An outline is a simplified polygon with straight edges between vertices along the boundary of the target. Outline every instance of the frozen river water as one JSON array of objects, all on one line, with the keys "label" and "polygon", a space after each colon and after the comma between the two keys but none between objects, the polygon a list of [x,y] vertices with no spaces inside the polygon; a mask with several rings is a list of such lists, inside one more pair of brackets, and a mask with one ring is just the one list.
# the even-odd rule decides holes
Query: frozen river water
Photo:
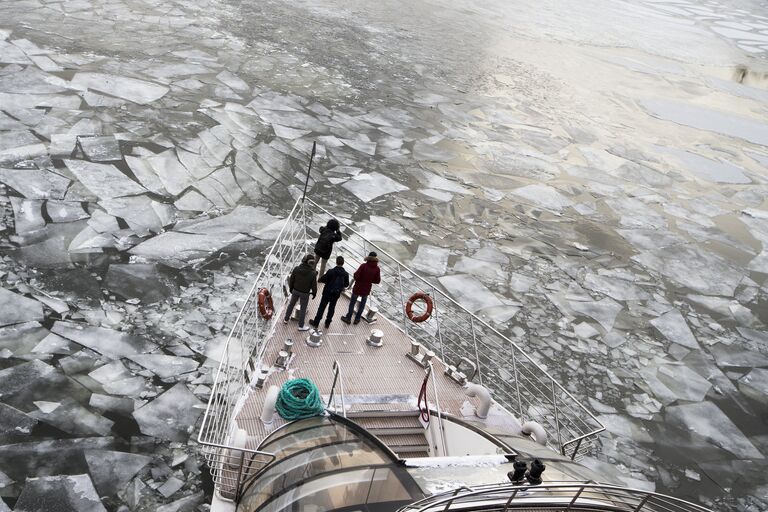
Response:
[{"label": "frozen river water", "polygon": [[32,511],[46,503],[68,504],[72,510],[204,510],[211,493],[193,441],[219,351],[265,249],[294,201],[313,140],[320,146],[310,194],[406,262],[410,262],[466,306],[524,345],[607,425],[600,452],[586,462],[636,487],[664,492],[729,512],[768,510],[768,11],[760,2],[671,0],[499,1],[262,2],[227,0],[3,0],[0,4],[0,499],[0,510]]}]

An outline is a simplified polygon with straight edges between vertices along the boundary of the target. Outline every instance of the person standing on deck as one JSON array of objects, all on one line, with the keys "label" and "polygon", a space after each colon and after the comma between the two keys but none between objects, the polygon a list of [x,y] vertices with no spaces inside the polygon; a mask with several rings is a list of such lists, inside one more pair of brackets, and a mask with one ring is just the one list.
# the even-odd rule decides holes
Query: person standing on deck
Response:
[{"label": "person standing on deck", "polygon": [[315,265],[319,259],[321,263],[318,275],[323,276],[325,271],[326,265],[331,255],[334,242],[342,241],[342,236],[339,230],[340,225],[337,219],[330,219],[325,226],[319,228],[319,236],[314,248],[315,256],[316,260]]},{"label": "person standing on deck", "polygon": [[301,264],[293,269],[288,282],[291,297],[284,318],[283,323],[287,324],[297,301],[301,304],[298,317],[299,326],[298,331],[305,331],[310,328],[304,325],[304,321],[309,300],[310,292],[313,299],[315,298],[317,289],[317,273],[314,269],[315,263],[315,257],[309,253],[302,260]]},{"label": "person standing on deck", "polygon": [[354,283],[348,311],[346,316],[342,316],[341,320],[347,324],[351,323],[353,310],[358,297],[360,297],[360,304],[355,316],[354,324],[359,324],[368,296],[371,291],[372,285],[380,283],[380,270],[378,266],[377,252],[370,252],[365,261],[354,273]]},{"label": "person standing on deck", "polygon": [[325,322],[325,329],[329,327],[335,312],[335,308],[337,301],[343,290],[349,286],[349,275],[344,268],[344,259],[341,255],[336,258],[336,266],[320,277],[319,281],[325,285],[321,296],[321,300],[314,319],[309,321],[310,326],[317,328],[323,316],[326,306],[328,307],[328,313]]}]

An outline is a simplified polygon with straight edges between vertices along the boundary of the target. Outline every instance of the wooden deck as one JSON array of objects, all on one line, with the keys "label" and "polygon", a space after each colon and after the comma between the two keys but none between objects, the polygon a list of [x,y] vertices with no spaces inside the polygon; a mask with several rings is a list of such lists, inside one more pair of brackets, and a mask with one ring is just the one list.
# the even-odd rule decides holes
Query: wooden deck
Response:
[{"label": "wooden deck", "polygon": [[[411,344],[401,327],[379,314],[375,323],[370,324],[363,320],[357,325],[347,325],[339,319],[347,311],[349,300],[344,294],[338,301],[333,321],[328,329],[324,329],[322,321],[323,341],[321,347],[310,347],[305,342],[311,331],[298,332],[298,323],[293,319],[287,324],[283,324],[284,309],[275,315],[276,329],[265,351],[264,366],[271,365],[270,374],[263,387],[253,389],[236,419],[239,428],[245,429],[250,437],[247,448],[254,449],[272,431],[286,422],[276,414],[273,424],[266,426],[260,419],[264,399],[270,386],[280,386],[289,379],[306,378],[315,383],[326,401],[333,383],[333,362],[338,361],[341,367],[347,410],[415,410],[417,398],[426,373],[419,365],[407,357]],[[474,406],[477,399],[465,396],[463,387],[444,374],[445,364],[435,356],[433,364],[441,411],[462,419],[461,406],[468,401]],[[273,366],[285,339],[292,339],[294,355],[286,371]],[[372,329],[384,331],[383,346],[379,348],[366,345]],[[319,292],[317,298],[310,301],[305,322],[313,318],[320,301]],[[436,409],[437,401],[431,377],[427,394],[431,409]],[[371,404],[375,401],[384,402],[381,406]],[[340,394],[340,387],[337,383],[336,394]]]}]

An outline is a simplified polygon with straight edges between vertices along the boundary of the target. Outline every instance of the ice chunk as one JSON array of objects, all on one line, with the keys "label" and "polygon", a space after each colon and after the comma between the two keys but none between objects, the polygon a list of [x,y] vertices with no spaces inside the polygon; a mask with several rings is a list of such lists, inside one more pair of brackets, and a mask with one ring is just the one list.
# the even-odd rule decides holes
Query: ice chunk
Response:
[{"label": "ice chunk", "polygon": [[768,404],[768,369],[756,368],[746,375],[739,379],[738,386],[741,392],[754,400],[763,404]]},{"label": "ice chunk", "polygon": [[56,223],[67,222],[72,222],[90,217],[85,210],[83,210],[82,203],[78,202],[62,201],[48,200],[46,203],[46,210],[52,222]]},{"label": "ice chunk", "polygon": [[716,362],[719,367],[738,367],[750,368],[759,367],[768,367],[768,357],[758,352],[747,350],[735,345],[727,345],[722,343],[718,343],[710,347],[710,351]]},{"label": "ice chunk", "polygon": [[185,512],[194,510],[198,505],[204,501],[205,496],[203,491],[199,491],[191,495],[179,499],[169,504],[158,507],[154,512]]},{"label": "ice chunk", "polygon": [[165,379],[179,376],[183,374],[191,372],[198,368],[199,363],[193,359],[185,357],[179,357],[161,354],[145,354],[141,355],[129,356],[131,360],[155,373],[159,377]]},{"label": "ice chunk", "polygon": [[130,372],[125,367],[119,360],[104,365],[93,371],[88,374],[92,379],[102,384],[105,384],[114,382],[128,378],[132,376]]},{"label": "ice chunk", "polygon": [[88,159],[95,162],[112,161],[118,161],[122,160],[122,153],[118,142],[114,136],[90,137],[83,137],[78,137],[79,146],[80,145]]},{"label": "ice chunk", "polygon": [[90,89],[128,100],[140,104],[148,104],[162,97],[169,91],[168,87],[146,81],[123,76],[119,76],[101,73],[83,72],[77,72],[72,79],[72,84],[79,87],[86,87]]},{"label": "ice chunk", "polygon": [[156,490],[165,497],[168,498],[174,494],[184,486],[184,482],[176,477],[171,476],[167,481]]},{"label": "ice chunk", "polygon": [[530,288],[538,282],[538,280],[532,277],[527,276],[519,273],[513,272],[510,276],[510,287],[512,291],[519,293],[524,293],[528,292]]},{"label": "ice chunk", "polygon": [[696,128],[715,132],[743,139],[753,143],[768,146],[768,126],[761,121],[737,115],[714,110],[688,103],[659,99],[651,99],[640,102],[647,109],[656,117]]},{"label": "ice chunk", "polygon": [[607,297],[599,301],[593,302],[573,301],[569,301],[570,307],[576,312],[594,319],[608,332],[612,329],[618,313],[623,309],[622,305]]},{"label": "ice chunk", "polygon": [[114,397],[97,393],[93,393],[90,398],[89,405],[94,409],[100,412],[113,412],[123,416],[129,416],[135,409],[135,400],[128,398],[124,398]]},{"label": "ice chunk", "polygon": [[579,337],[584,339],[592,338],[600,333],[590,324],[586,322],[582,322],[574,325],[574,333]]},{"label": "ice chunk", "polygon": [[373,242],[380,241],[390,242],[394,241],[403,242],[409,242],[414,239],[407,235],[400,224],[390,218],[372,215],[367,223],[360,227],[360,234]]},{"label": "ice chunk", "polygon": [[70,475],[50,476],[27,479],[14,509],[15,512],[37,512],[42,510],[57,511],[71,510],[81,512],[106,512],[106,508],[102,504],[93,484],[88,475]]},{"label": "ice chunk", "polygon": [[667,421],[683,430],[693,432],[703,437],[709,442],[743,459],[763,459],[764,457],[760,452],[729,418],[712,402],[705,401],[697,403],[667,407],[666,414]]},{"label": "ice chunk", "polygon": [[656,376],[670,391],[672,395],[678,400],[683,400],[697,402],[702,401],[713,386],[710,382],[686,366],[682,365],[660,365]]},{"label": "ice chunk", "polygon": [[224,70],[217,75],[216,74],[216,78],[224,84],[231,88],[235,90],[242,91],[248,91],[249,87],[247,83],[240,78],[234,74],[227,70]]},{"label": "ice chunk", "polygon": [[64,160],[67,167],[77,178],[78,180],[97,196],[101,198],[112,198],[143,193],[148,192],[143,187],[129,178],[112,165],[94,163],[78,160]]},{"label": "ice chunk", "polygon": [[194,190],[190,190],[181,196],[174,204],[175,207],[180,210],[204,212],[214,208],[214,204],[201,194]]},{"label": "ice chunk", "polygon": [[631,439],[635,442],[646,443],[651,443],[653,441],[646,428],[642,426],[641,422],[620,415],[610,414],[602,414],[596,417],[605,427],[607,431],[619,436]]},{"label": "ice chunk", "polygon": [[275,132],[275,135],[282,138],[291,140],[299,138],[310,133],[310,130],[300,130],[283,126],[277,124],[273,124],[273,128]]},{"label": "ice chunk", "polygon": [[76,350],[75,347],[80,348],[79,346],[64,338],[53,333],[49,333],[46,337],[39,342],[32,350],[33,353],[52,354],[70,355]]},{"label": "ice chunk", "polygon": [[179,383],[144,406],[136,410],[133,414],[143,434],[171,441],[186,441],[198,418],[202,411],[201,408],[204,404],[194,396],[183,383]]},{"label": "ice chunk", "polygon": [[641,250],[653,250],[668,247],[674,245],[687,243],[686,239],[674,233],[650,229],[617,229],[616,232],[634,246]]},{"label": "ice chunk", "polygon": [[[11,445],[0,445],[0,458],[3,462],[3,471],[7,472],[14,480],[21,482],[30,474],[62,473],[73,470],[73,460],[82,460],[83,449],[114,449],[114,439],[110,437],[88,437],[86,438],[37,441],[28,441]],[[60,508],[37,508],[27,509],[37,512],[44,510],[61,510]],[[66,508],[65,510],[79,511],[79,508]]]},{"label": "ice chunk", "polygon": [[460,194],[469,194],[470,190],[454,181],[448,179],[428,171],[420,171],[418,174],[422,179],[425,185],[430,188]]},{"label": "ice chunk", "polygon": [[661,229],[667,227],[667,222],[661,214],[641,201],[637,199],[629,197],[622,197],[605,200],[606,204],[620,217],[620,224],[625,227],[636,228],[642,228]]},{"label": "ice chunk", "polygon": [[633,260],[653,270],[682,285],[705,294],[714,295],[733,296],[735,289],[743,277],[742,273],[721,257],[713,253],[705,252],[696,245],[667,247],[642,253],[632,257]]},{"label": "ice chunk", "polygon": [[98,493],[104,496],[114,495],[120,490],[124,488],[139,471],[152,461],[152,457],[138,454],[104,450],[85,450],[84,457]]},{"label": "ice chunk", "polygon": [[674,158],[682,162],[684,167],[696,176],[705,180],[718,183],[723,183],[744,184],[753,182],[744,173],[744,169],[727,162],[721,162],[709,159],[696,154],[674,148],[658,148],[674,156]]},{"label": "ice chunk", "polygon": [[98,202],[110,215],[124,219],[133,230],[139,235],[143,235],[160,232],[165,226],[174,222],[172,207],[163,203],[159,203],[146,196],[138,196],[136,197],[123,197],[111,199],[104,199]]},{"label": "ice chunk", "polygon": [[129,155],[125,155],[125,160],[133,173],[142,185],[150,191],[160,194],[165,194],[166,192],[159,178],[147,160]]},{"label": "ice chunk", "polygon": [[44,317],[41,303],[35,300],[27,298],[21,295],[0,287],[0,326],[8,325],[33,321],[42,321]]},{"label": "ice chunk", "polygon": [[363,201],[368,202],[376,198],[386,194],[408,190],[407,187],[388,177],[377,172],[365,173],[353,177],[342,185],[342,186]]},{"label": "ice chunk", "polygon": [[110,290],[126,299],[139,298],[145,303],[157,302],[166,298],[173,292],[162,280],[154,264],[111,264],[106,276],[106,285]]},{"label": "ice chunk", "polygon": [[146,241],[132,248],[129,252],[135,255],[155,260],[162,260],[164,264],[180,268],[186,265],[188,261],[195,259],[203,259],[213,252],[224,248],[234,243],[247,239],[244,235],[228,233],[216,233],[208,235],[174,232],[165,232]]},{"label": "ice chunk", "polygon": [[208,68],[196,63],[185,63],[162,64],[145,69],[144,73],[150,76],[158,78],[166,78],[179,76],[209,74],[212,71]]},{"label": "ice chunk", "polygon": [[165,189],[173,195],[177,195],[193,184],[195,180],[190,174],[186,167],[179,161],[174,150],[168,150],[164,152],[146,159],[158,177]]},{"label": "ice chunk", "polygon": [[28,200],[13,196],[10,198],[14,214],[14,218],[15,232],[20,235],[31,233],[41,229],[46,225],[45,220],[42,215],[42,201],[36,200]]},{"label": "ice chunk", "polygon": [[692,349],[698,349],[699,345],[681,313],[676,309],[672,309],[658,318],[651,320],[650,323],[665,337],[671,341]]},{"label": "ice chunk", "polygon": [[649,294],[633,283],[624,279],[615,277],[599,275],[590,273],[585,276],[584,283],[584,287],[597,292],[607,295],[616,300],[648,300]]},{"label": "ice chunk", "polygon": [[504,305],[504,303],[492,292],[484,286],[473,276],[465,274],[439,277],[438,280],[460,304],[472,312],[485,308]]},{"label": "ice chunk", "polygon": [[36,419],[17,409],[0,402],[0,445],[9,444],[21,441],[32,433],[32,430],[37,423]]},{"label": "ice chunk", "polygon": [[413,157],[417,160],[440,162],[447,162],[454,159],[457,155],[452,151],[438,147],[435,143],[431,143],[429,139],[425,139],[427,140],[415,142],[413,148]]},{"label": "ice chunk", "polygon": [[518,196],[537,206],[558,211],[564,208],[572,205],[572,201],[550,186],[541,184],[534,184],[512,190],[511,194]]},{"label": "ice chunk", "polygon": [[447,269],[447,264],[450,250],[426,244],[421,244],[418,248],[417,252],[411,263],[411,267],[415,270],[421,273],[438,276],[444,275]]},{"label": "ice chunk", "polygon": [[764,250],[749,262],[748,268],[751,270],[763,273],[768,274],[768,250]]},{"label": "ice chunk", "polygon": [[443,191],[432,189],[418,189],[419,192],[427,196],[435,199],[439,201],[446,202],[450,201],[453,197],[453,194]]},{"label": "ice chunk", "polygon": [[50,330],[55,333],[72,340],[81,345],[112,358],[126,357],[134,354],[151,352],[156,348],[154,344],[134,335],[99,327],[87,326],[71,322],[57,321]]},{"label": "ice chunk", "polygon": [[465,273],[474,275],[492,281],[499,279],[503,275],[501,267],[498,263],[486,261],[465,256],[462,256],[454,265],[453,270],[458,273]]},{"label": "ice chunk", "polygon": [[105,436],[109,434],[113,426],[114,422],[101,416],[95,414],[90,411],[72,399],[68,398],[61,401],[61,405],[54,408],[47,408],[36,411],[30,412],[29,415],[39,420],[54,426],[59,429],[70,434],[77,435],[89,435],[96,434]]}]

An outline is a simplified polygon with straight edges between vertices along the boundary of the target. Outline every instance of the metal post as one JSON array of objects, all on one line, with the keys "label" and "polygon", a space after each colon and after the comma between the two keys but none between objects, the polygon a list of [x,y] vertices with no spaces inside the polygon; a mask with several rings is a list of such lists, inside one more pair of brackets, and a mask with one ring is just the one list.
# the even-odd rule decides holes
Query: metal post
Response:
[{"label": "metal post", "polygon": [[639,512],[644,506],[646,502],[650,499],[651,495],[650,493],[648,494],[646,494],[646,495],[634,510],[634,512]]},{"label": "metal post", "polygon": [[240,485],[245,454],[245,452],[241,450],[240,455],[240,461],[237,478],[235,490],[235,502],[239,501],[240,493]]},{"label": "metal post", "polygon": [[575,460],[575,456],[576,456],[581,445],[584,439],[584,437],[580,437],[577,442],[573,452],[570,458],[572,459],[570,460]]},{"label": "metal post", "polygon": [[438,310],[439,310],[436,299],[436,295],[435,291],[434,286],[431,286],[432,295],[434,308],[435,319],[437,326],[438,341],[440,345],[441,358],[443,362],[447,364],[444,351],[444,345],[442,339],[442,331],[440,321],[438,317]]},{"label": "metal post", "polygon": [[401,272],[401,266],[397,263],[397,269],[399,288],[401,302],[400,303],[400,308],[403,318],[404,333],[408,336],[408,320],[405,311],[405,303],[404,298],[402,281]]},{"label": "metal post", "polygon": [[470,316],[470,325],[475,353],[475,357],[478,370],[479,380],[480,385],[483,385],[483,374],[480,363],[479,358],[479,353],[477,345],[476,334],[474,326],[474,320],[473,316]]},{"label": "metal post", "polygon": [[584,490],[584,489],[583,485],[574,496],[573,498],[569,504],[566,510],[566,512],[570,511],[572,507],[579,497]]},{"label": "metal post", "polygon": [[522,421],[523,411],[523,405],[521,399],[520,391],[519,386],[519,377],[517,369],[516,356],[514,346],[512,349],[512,360],[513,372],[515,380],[515,384],[516,392],[518,407],[518,415],[520,416],[520,420]]},{"label": "metal post", "polygon": [[560,427],[559,418],[559,413],[557,405],[556,388],[556,384],[553,378],[551,379],[552,385],[552,394],[554,409],[556,426],[558,441],[558,446],[560,449],[562,455],[565,455],[564,450],[562,443],[561,431]]},{"label": "metal post", "polygon": [[304,189],[302,195],[302,203],[304,202],[308,185],[313,159],[316,153],[316,141],[313,141],[313,144],[309,163],[306,178]]}]

